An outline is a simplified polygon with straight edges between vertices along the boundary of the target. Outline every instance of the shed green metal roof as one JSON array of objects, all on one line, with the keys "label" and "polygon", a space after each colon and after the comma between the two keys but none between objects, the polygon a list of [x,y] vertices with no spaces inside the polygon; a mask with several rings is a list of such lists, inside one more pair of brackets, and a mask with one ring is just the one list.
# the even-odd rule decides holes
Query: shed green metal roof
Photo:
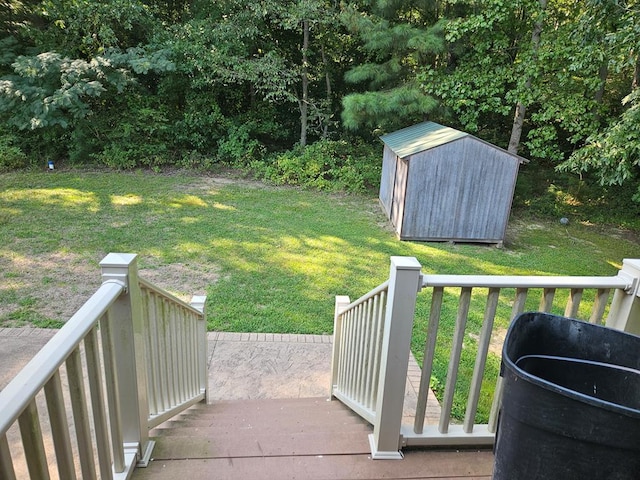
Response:
[{"label": "shed green metal roof", "polygon": [[464,132],[432,122],[423,122],[382,136],[379,138],[401,158],[439,146],[469,135]]}]

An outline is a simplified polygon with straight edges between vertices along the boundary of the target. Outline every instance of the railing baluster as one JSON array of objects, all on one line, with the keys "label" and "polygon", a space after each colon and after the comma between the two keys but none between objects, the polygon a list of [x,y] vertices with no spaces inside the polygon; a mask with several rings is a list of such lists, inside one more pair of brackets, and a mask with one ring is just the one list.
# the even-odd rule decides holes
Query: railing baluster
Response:
[{"label": "railing baluster", "polygon": [[175,402],[180,404],[183,400],[184,384],[184,369],[183,346],[183,326],[180,320],[180,316],[176,308],[173,304],[171,307],[171,316],[170,316],[173,328],[173,348],[174,358],[174,388]]},{"label": "railing baluster", "polygon": [[348,387],[349,395],[353,397],[355,396],[356,388],[356,383],[355,379],[357,370],[357,354],[358,332],[358,322],[360,315],[361,305],[358,308],[354,310],[353,314],[350,319],[350,331],[351,329],[350,337],[352,338],[350,348],[351,353],[348,377]]},{"label": "railing baluster", "polygon": [[448,432],[452,409],[458,370],[462,349],[471,297],[472,287],[463,287],[461,291],[452,348],[450,358],[448,369],[445,389],[439,425],[439,431],[444,434]]},{"label": "railing baluster", "polygon": [[359,353],[358,350],[360,337],[359,335],[361,319],[362,319],[362,311],[363,307],[361,304],[356,311],[353,321],[353,333],[354,337],[353,348],[353,360],[351,375],[350,374],[351,382],[351,393],[354,397],[357,395],[359,363],[359,359],[358,357]]},{"label": "railing baluster", "polygon": [[44,389],[51,428],[51,432],[55,451],[58,471],[61,479],[75,480],[76,476],[70,437],[60,376],[58,369],[45,385]]},{"label": "railing baluster", "polygon": [[49,480],[50,477],[48,468],[48,464],[42,436],[42,432],[38,416],[37,406],[34,398],[27,406],[18,419],[21,436],[30,478],[41,480]]},{"label": "railing baluster", "polygon": [[123,446],[123,434],[121,408],[115,356],[115,347],[111,324],[113,320],[108,312],[104,319],[106,320],[101,322],[101,330],[107,398],[111,419],[110,423],[114,470],[119,473],[123,471],[125,467],[124,451]]},{"label": "railing baluster", "polygon": [[178,325],[179,353],[179,362],[181,366],[181,376],[179,385],[181,390],[180,395],[180,403],[184,402],[188,397],[187,393],[189,388],[189,359],[187,353],[187,327],[184,316],[182,311],[176,307],[176,320]]},{"label": "railing baluster", "polygon": [[185,334],[184,342],[185,346],[185,369],[186,373],[185,384],[185,400],[195,393],[194,382],[193,361],[193,338],[192,321],[191,316],[182,311],[182,320],[184,324]]},{"label": "railing baluster", "polygon": [[170,391],[171,378],[169,345],[167,341],[167,331],[169,327],[168,320],[168,314],[164,300],[161,298],[156,298],[157,308],[159,310],[158,319],[159,320],[158,327],[159,360],[162,391],[162,405],[161,412],[168,410],[171,404]]},{"label": "railing baluster", "polygon": [[83,479],[92,479],[96,478],[95,464],[93,457],[93,452],[91,434],[87,409],[80,352],[77,347],[70,355],[66,361],[67,372],[69,384],[69,389],[74,421],[82,476]]},{"label": "railing baluster", "polygon": [[0,434],[0,478],[4,480],[16,480],[15,471],[13,467],[13,462],[7,439],[5,434]]},{"label": "railing baluster", "polygon": [[576,318],[577,316],[581,300],[582,299],[583,289],[574,288],[570,290],[570,294],[567,303],[564,314],[565,317]]},{"label": "railing baluster", "polygon": [[148,393],[147,397],[148,403],[148,408],[150,416],[156,413],[154,393],[155,391],[155,385],[153,377],[153,361],[152,344],[150,336],[151,326],[151,310],[148,289],[141,285],[140,286],[140,298],[143,318],[145,350],[148,358],[146,365],[147,367],[147,383]]},{"label": "railing baluster", "polygon": [[478,347],[468,399],[463,427],[464,433],[472,433],[475,420],[486,362],[487,357],[492,334],[494,321],[498,304],[500,292],[500,288],[490,288],[489,290],[483,323],[480,336],[478,343]]},{"label": "railing baluster", "polygon": [[87,370],[94,422],[95,433],[98,458],[98,464],[101,478],[108,478],[111,473],[112,467],[112,461],[111,450],[109,444],[109,437],[106,407],[104,398],[103,377],[100,365],[100,358],[98,334],[97,327],[93,327],[84,340],[86,361],[87,361]]},{"label": "railing baluster", "polygon": [[350,396],[354,396],[354,381],[353,383],[355,368],[355,344],[357,340],[356,331],[356,326],[359,307],[358,307],[348,315],[348,337],[349,341],[348,350],[349,355],[345,383],[345,387],[346,393]]},{"label": "railing baluster", "polygon": [[351,340],[349,333],[349,318],[351,314],[351,310],[342,315],[342,331],[341,340],[342,344],[340,350],[340,357],[339,380],[338,384],[339,388],[342,392],[346,392],[346,384],[350,353],[349,348],[349,344]]},{"label": "railing baluster", "polygon": [[380,365],[382,350],[382,346],[384,330],[384,323],[387,300],[387,292],[383,290],[380,294],[380,306],[378,312],[376,324],[375,349],[372,383],[373,388],[370,395],[370,404],[374,409],[378,393],[378,382],[380,370]]},{"label": "railing baluster", "polygon": [[173,307],[169,302],[165,300],[166,307],[165,311],[167,315],[167,321],[168,323],[166,331],[167,351],[167,366],[169,373],[169,406],[175,405],[178,402],[177,389],[179,373],[177,361],[177,349],[176,326]]},{"label": "railing baluster", "polygon": [[366,405],[366,398],[368,397],[367,384],[367,372],[369,369],[368,361],[369,357],[370,341],[371,315],[373,303],[373,299],[369,299],[365,304],[366,310],[361,327],[360,369],[359,376],[358,401]]},{"label": "railing baluster", "polygon": [[185,315],[187,331],[186,332],[187,358],[187,363],[189,375],[188,380],[188,398],[196,393],[196,384],[197,376],[195,358],[196,346],[195,342],[197,338],[195,335],[195,323],[192,315]]},{"label": "railing baluster", "polygon": [[147,370],[146,374],[147,380],[147,387],[149,391],[147,395],[148,404],[148,408],[150,415],[154,413],[153,400],[151,393],[153,390],[153,386],[151,358],[151,350],[150,339],[148,333],[150,330],[149,317],[150,319],[148,291],[144,286],[140,286],[139,293],[140,291],[140,306],[142,314],[142,320],[143,330],[145,333],[144,337],[145,351],[149,360],[146,364]]},{"label": "railing baluster", "polygon": [[607,306],[610,293],[610,289],[597,289],[596,295],[593,306],[591,315],[589,319],[590,323],[598,324],[602,324],[603,317]]},{"label": "railing baluster", "polygon": [[340,323],[342,327],[340,334],[340,347],[338,357],[338,366],[336,382],[337,390],[344,391],[345,386],[344,384],[346,376],[348,349],[348,314],[342,314]]},{"label": "railing baluster", "polygon": [[364,333],[366,324],[368,320],[367,316],[368,306],[368,302],[365,302],[360,309],[360,315],[357,327],[357,335],[358,339],[356,356],[357,360],[357,368],[355,377],[356,387],[356,398],[359,403],[363,403],[363,394],[364,396],[363,387],[365,370],[364,357],[364,352],[365,338]]},{"label": "railing baluster", "polygon": [[372,403],[371,394],[373,387],[373,370],[374,360],[376,353],[375,335],[377,311],[379,307],[378,305],[379,296],[377,295],[370,299],[371,301],[371,308],[367,328],[367,344],[368,346],[366,354],[366,368],[364,384],[365,396],[363,402],[368,409],[372,408]]},{"label": "railing baluster", "polygon": [[199,380],[200,374],[198,366],[199,366],[199,347],[198,324],[198,319],[194,316],[192,320],[192,328],[193,332],[192,334],[194,339],[193,348],[193,353],[194,375],[194,392],[199,392],[199,386],[200,388]]},{"label": "railing baluster", "polygon": [[551,312],[553,306],[553,302],[556,290],[555,288],[544,288],[542,297],[540,303],[539,307],[539,311],[544,312]]},{"label": "railing baluster", "polygon": [[147,302],[149,306],[149,331],[147,335],[149,342],[149,367],[151,371],[151,378],[152,392],[149,398],[153,398],[153,409],[150,413],[157,415],[164,410],[164,400],[162,396],[162,376],[160,372],[160,337],[158,325],[158,308],[156,299],[156,295],[151,292],[147,291]]},{"label": "railing baluster", "polygon": [[186,313],[180,310],[180,314],[183,325],[183,332],[184,336],[183,341],[184,367],[185,373],[184,386],[185,386],[183,394],[184,398],[183,401],[186,401],[192,394],[194,390],[192,380],[193,379],[192,372],[192,364],[191,360],[192,356],[191,341],[191,329],[190,320],[186,314]]},{"label": "railing baluster", "polygon": [[[496,383],[488,424],[488,431],[492,433],[496,432],[502,397],[504,389],[502,378],[499,374]],[[514,301],[512,308],[510,320],[512,321],[524,311],[528,294],[528,288],[517,288]]]},{"label": "railing baluster", "polygon": [[434,287],[432,294],[427,333],[423,358],[423,367],[421,371],[421,376],[416,408],[416,414],[414,422],[414,432],[420,435],[423,431],[429,390],[435,352],[436,343],[444,293],[444,287]]}]

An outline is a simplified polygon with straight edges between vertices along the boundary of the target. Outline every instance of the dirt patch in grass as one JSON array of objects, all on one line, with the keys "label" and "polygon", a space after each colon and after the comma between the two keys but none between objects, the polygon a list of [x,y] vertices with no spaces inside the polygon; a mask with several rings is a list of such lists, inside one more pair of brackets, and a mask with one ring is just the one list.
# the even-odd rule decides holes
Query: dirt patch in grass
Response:
[{"label": "dirt patch in grass", "polygon": [[[90,258],[72,253],[62,253],[38,254],[27,256],[10,255],[5,252],[0,252],[0,271],[5,272],[0,285],[0,326],[20,326],[30,323],[34,323],[34,319],[65,322],[88,300],[101,284],[99,261],[106,255],[102,253],[94,258]],[[147,267],[140,269],[139,276],[186,302],[190,301],[192,295],[204,295],[208,285],[215,282],[218,276],[215,266],[207,264],[187,264],[177,263],[162,265],[156,258],[143,259]]]},{"label": "dirt patch in grass", "polygon": [[139,269],[139,276],[171,294],[188,303],[193,295],[206,295],[207,286],[217,281],[219,277],[217,267],[206,263],[185,264],[183,263],[170,263],[172,264],[158,265]]},{"label": "dirt patch in grass", "polygon": [[[0,245],[0,327],[34,326],[56,326],[72,317],[99,287],[102,281],[99,263],[108,252],[102,251],[80,253],[60,251],[44,252],[36,244],[37,240],[29,238],[13,238],[4,248]],[[151,255],[140,253],[138,263],[141,277],[182,300],[189,302],[192,296],[206,294],[207,287],[218,280],[218,268],[208,260],[179,263],[169,263]],[[241,185],[245,188],[266,188],[265,184],[231,173],[223,173],[219,176],[203,175],[178,186],[175,191],[196,195],[221,189],[231,184]],[[156,221],[157,217],[150,213],[139,220],[147,225]],[[126,228],[127,224],[118,225],[119,219],[115,218],[109,226]]]},{"label": "dirt patch in grass", "polygon": [[[493,354],[499,357],[501,356],[505,338],[507,332],[507,328],[501,327],[496,327],[492,333],[489,343],[488,351]],[[471,333],[470,332],[469,337],[476,342],[480,342],[480,335]]]},{"label": "dirt patch in grass", "polygon": [[24,256],[6,252],[0,252],[0,271],[5,272],[0,288],[0,296],[4,301],[0,302],[0,316],[3,325],[16,326],[29,319],[29,312],[37,313],[39,317],[55,320],[65,321],[73,315],[100,285],[100,272],[97,266],[98,260],[71,253],[56,252]]},{"label": "dirt patch in grass", "polygon": [[181,187],[175,188],[175,190],[193,194],[200,192],[208,192],[217,188],[232,185],[238,185],[247,188],[259,189],[278,188],[268,185],[263,182],[244,177],[237,173],[229,172],[229,173],[217,176],[203,175],[199,177],[191,183],[182,185]]}]

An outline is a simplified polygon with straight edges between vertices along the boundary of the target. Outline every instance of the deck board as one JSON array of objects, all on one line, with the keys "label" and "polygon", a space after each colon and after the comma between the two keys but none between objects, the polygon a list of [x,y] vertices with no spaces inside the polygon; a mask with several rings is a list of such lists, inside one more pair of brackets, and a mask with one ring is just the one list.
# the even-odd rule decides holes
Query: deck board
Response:
[{"label": "deck board", "polygon": [[160,426],[150,432],[157,442],[149,467],[135,470],[133,480],[158,480],[184,478],[189,480],[220,479],[285,480],[294,479],[323,480],[393,479],[397,480],[491,479],[493,464],[493,456],[490,450],[440,450],[406,449],[404,460],[371,460],[368,437],[373,428],[338,401],[327,402],[325,398],[288,400],[255,400],[224,402],[211,405],[197,405],[175,419]]}]

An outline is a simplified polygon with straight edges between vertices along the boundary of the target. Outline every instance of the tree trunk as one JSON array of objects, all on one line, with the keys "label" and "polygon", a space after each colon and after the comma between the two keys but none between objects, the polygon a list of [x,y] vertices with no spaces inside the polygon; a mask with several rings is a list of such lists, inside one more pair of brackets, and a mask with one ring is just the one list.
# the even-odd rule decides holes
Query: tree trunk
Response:
[{"label": "tree trunk", "polygon": [[[526,112],[526,105],[521,101],[516,103],[514,119],[510,138],[508,146],[508,152],[515,154],[518,153],[522,131]],[[530,89],[532,83],[531,78],[528,78],[525,84],[526,90]]]},{"label": "tree trunk", "polygon": [[[519,100],[516,105],[513,124],[508,149],[509,153],[517,154],[519,149],[521,136],[527,107],[523,100]],[[543,22],[542,13],[546,10],[547,4],[547,0],[539,0],[540,11],[541,17],[535,22],[532,34],[532,60],[537,63],[537,58],[543,26]],[[531,88],[533,80],[530,75],[525,82],[525,89],[528,90]]]},{"label": "tree trunk", "polygon": [[308,74],[308,64],[309,32],[309,24],[308,20],[303,20],[303,35],[302,58],[302,97],[299,103],[301,116],[300,145],[304,147],[307,143],[308,115],[308,85],[309,81]]},{"label": "tree trunk", "polygon": [[[322,47],[321,50],[322,59],[325,71],[326,94],[327,104],[327,108],[331,110],[332,102],[332,87],[331,80],[328,63],[325,52],[324,47]],[[328,138],[329,120],[328,115],[323,121],[322,134],[322,138]]]},{"label": "tree trunk", "polygon": [[601,105],[603,101],[605,90],[606,82],[608,75],[609,70],[608,67],[608,62],[604,61],[600,66],[599,71],[599,79],[600,83],[598,88],[594,95],[594,99],[597,104]]},{"label": "tree trunk", "polygon": [[594,95],[595,104],[593,108],[593,116],[595,124],[599,126],[601,121],[601,110],[605,91],[606,83],[609,71],[608,67],[608,63],[609,62],[605,61],[600,65],[598,74],[600,83]]}]

